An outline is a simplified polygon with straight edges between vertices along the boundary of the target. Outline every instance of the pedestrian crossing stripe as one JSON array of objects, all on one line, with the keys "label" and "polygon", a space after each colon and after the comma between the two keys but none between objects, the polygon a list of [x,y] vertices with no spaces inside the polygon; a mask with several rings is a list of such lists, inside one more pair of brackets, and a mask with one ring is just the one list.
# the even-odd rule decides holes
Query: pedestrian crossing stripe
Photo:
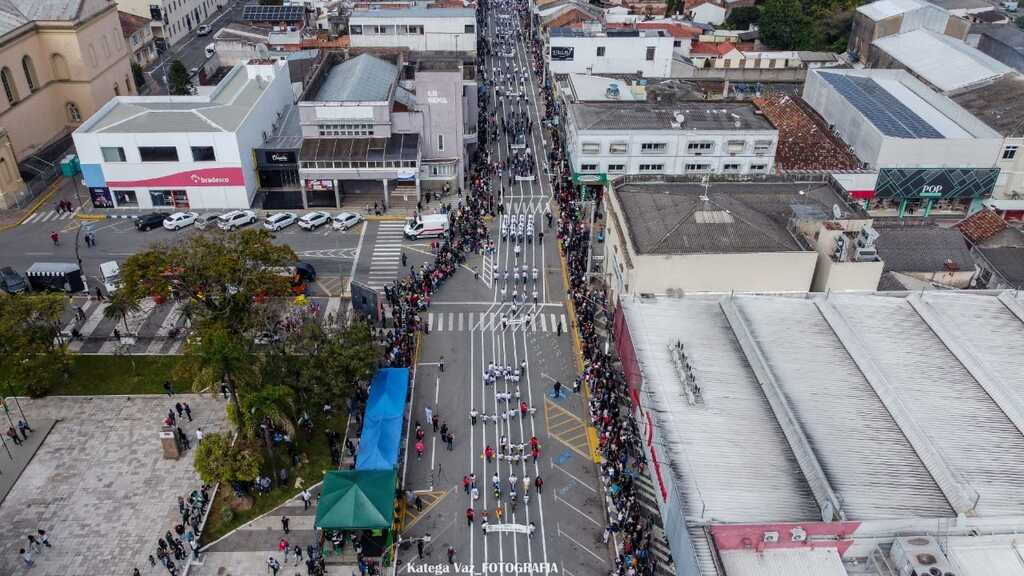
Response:
[{"label": "pedestrian crossing stripe", "polygon": [[[500,313],[482,313],[478,316],[471,312],[457,312],[440,313],[428,312],[426,320],[430,332],[450,332],[499,330],[501,326],[501,320]],[[555,332],[560,320],[564,332],[566,324],[566,318],[564,314],[552,314],[538,313],[534,315],[527,313],[514,321],[508,321],[508,328],[514,330],[536,332]]]},{"label": "pedestrian crossing stripe", "polygon": [[65,220],[73,217],[80,211],[76,209],[72,212],[63,212],[58,214],[56,210],[52,210],[45,212],[36,212],[23,221],[22,224],[37,223],[41,223],[49,221]]}]

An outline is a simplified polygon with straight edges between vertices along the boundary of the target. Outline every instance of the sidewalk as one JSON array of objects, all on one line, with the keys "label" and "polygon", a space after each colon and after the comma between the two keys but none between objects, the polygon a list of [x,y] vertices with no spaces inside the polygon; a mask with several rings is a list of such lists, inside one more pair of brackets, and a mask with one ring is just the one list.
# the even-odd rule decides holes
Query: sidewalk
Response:
[{"label": "sidewalk", "polygon": [[[19,209],[0,210],[0,231],[11,229],[19,225],[39,210],[46,210],[51,209],[53,204],[61,199],[71,200],[74,208],[78,208],[79,204],[75,196],[75,186],[73,181],[69,178],[61,176],[43,192],[24,208]],[[86,191],[82,191],[82,207],[92,206]]]}]

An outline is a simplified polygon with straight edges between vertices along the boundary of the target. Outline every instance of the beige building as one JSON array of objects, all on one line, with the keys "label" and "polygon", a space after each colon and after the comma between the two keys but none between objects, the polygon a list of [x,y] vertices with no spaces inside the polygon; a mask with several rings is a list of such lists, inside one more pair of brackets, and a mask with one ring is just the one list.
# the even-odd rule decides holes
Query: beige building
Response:
[{"label": "beige building", "polygon": [[[208,19],[216,14],[218,6],[228,4],[227,0],[118,0],[119,9],[126,12],[151,19],[153,34],[170,45],[176,44]],[[256,1],[247,1],[243,4],[256,4]]]},{"label": "beige building", "polygon": [[[604,275],[613,300],[645,294],[683,294],[697,292],[807,292],[814,286],[824,289],[875,289],[881,273],[881,262],[856,262],[853,251],[831,258],[832,246],[817,241],[825,225],[850,232],[868,221],[863,214],[850,207],[826,184],[763,184],[715,183],[706,188],[700,184],[659,182],[621,185],[607,193],[604,257]],[[833,265],[819,270],[823,256]],[[834,218],[834,206],[841,207],[841,219]]]},{"label": "beige building", "polygon": [[109,0],[0,0],[0,78],[3,94],[0,98],[0,125],[7,130],[15,155],[20,160],[71,131],[115,95],[136,94],[129,62],[128,50],[121,31],[116,4]]},{"label": "beige building", "polygon": [[156,59],[158,55],[154,40],[152,21],[148,18],[125,12],[119,11],[118,15],[124,37],[128,44],[132,60],[144,67]]},{"label": "beige building", "polygon": [[17,205],[20,197],[25,190],[25,184],[19,173],[17,160],[7,132],[4,128],[0,128],[0,209],[7,209]]}]

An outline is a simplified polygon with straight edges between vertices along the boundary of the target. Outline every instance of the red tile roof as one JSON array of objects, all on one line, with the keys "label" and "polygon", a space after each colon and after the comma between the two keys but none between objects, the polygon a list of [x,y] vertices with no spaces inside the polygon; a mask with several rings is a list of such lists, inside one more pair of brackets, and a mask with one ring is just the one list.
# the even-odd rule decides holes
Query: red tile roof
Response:
[{"label": "red tile roof", "polygon": [[985,241],[1006,229],[1009,225],[994,210],[988,209],[983,209],[961,221],[956,226],[967,240],[974,244]]},{"label": "red tile roof", "polygon": [[129,38],[133,34],[139,30],[142,29],[150,23],[150,19],[121,11],[118,11],[119,18],[124,37]]},{"label": "red tile roof", "polygon": [[780,94],[770,94],[763,97],[752,99],[754,103],[779,131],[778,146],[776,153],[776,162],[782,170],[853,170],[859,168],[859,161],[851,151],[828,132],[823,123],[815,120],[800,104],[798,98]]},{"label": "red tile roof", "polygon": [[701,28],[687,26],[680,23],[660,22],[642,22],[637,24],[637,28],[643,30],[664,30],[672,36],[676,38],[691,38],[696,37],[704,32]]},{"label": "red tile roof", "polygon": [[733,50],[735,47],[732,43],[728,42],[715,43],[701,42],[695,42],[691,49],[691,54],[712,54],[720,56],[724,55]]}]

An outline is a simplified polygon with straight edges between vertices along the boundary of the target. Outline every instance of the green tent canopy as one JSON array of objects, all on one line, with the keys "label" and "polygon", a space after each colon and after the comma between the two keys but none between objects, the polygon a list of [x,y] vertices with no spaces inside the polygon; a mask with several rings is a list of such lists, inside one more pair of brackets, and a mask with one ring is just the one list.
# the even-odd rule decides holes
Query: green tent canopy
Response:
[{"label": "green tent canopy", "polygon": [[315,522],[316,527],[329,530],[367,530],[391,528],[394,508],[396,474],[394,470],[343,470],[329,472],[325,475],[317,508]]}]

